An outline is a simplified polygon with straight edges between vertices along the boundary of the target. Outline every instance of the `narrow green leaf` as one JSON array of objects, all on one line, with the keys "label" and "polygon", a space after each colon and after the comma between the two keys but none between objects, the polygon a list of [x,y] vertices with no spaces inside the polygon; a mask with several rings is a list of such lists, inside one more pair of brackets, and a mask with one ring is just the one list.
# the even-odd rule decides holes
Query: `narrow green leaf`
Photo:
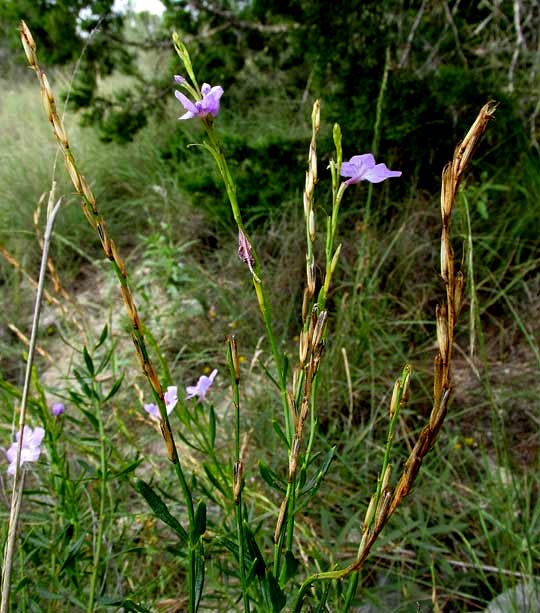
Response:
[{"label": "narrow green leaf", "polygon": [[209,438],[211,447],[213,450],[215,446],[216,430],[216,416],[214,406],[212,403],[209,410]]},{"label": "narrow green leaf", "polygon": [[80,551],[87,535],[84,534],[72,544],[69,548],[68,552],[64,561],[60,569],[60,572],[64,571],[68,567],[76,560]]},{"label": "narrow green leaf", "polygon": [[186,531],[174,516],[169,511],[167,506],[159,496],[155,492],[151,486],[142,480],[138,480],[135,485],[135,489],[140,493],[149,505],[157,517],[172,528],[184,544],[188,542],[188,536]]},{"label": "narrow green leaf", "polygon": [[222,484],[214,474],[211,469],[207,462],[203,462],[203,467],[206,474],[211,483],[226,497],[228,498],[231,496],[231,492],[225,489]]},{"label": "narrow green leaf", "polygon": [[261,476],[266,483],[272,488],[277,490],[281,492],[286,492],[286,487],[284,481],[270,468],[262,461],[258,462],[259,469]]},{"label": "narrow green leaf", "polygon": [[195,611],[197,611],[199,607],[202,596],[204,584],[205,576],[205,566],[204,549],[202,540],[199,541],[199,546],[196,553],[195,564]]},{"label": "narrow green leaf", "polygon": [[298,495],[304,495],[308,493],[313,495],[319,487],[321,483],[323,478],[327,472],[329,468],[333,458],[335,454],[336,447],[334,445],[327,453],[320,469],[319,470],[300,491]]},{"label": "narrow green leaf", "polygon": [[286,603],[286,597],[279,585],[272,572],[268,569],[266,573],[266,577],[268,584],[268,590],[272,606],[274,613],[278,613],[285,607]]},{"label": "narrow green leaf", "polygon": [[129,464],[124,468],[117,472],[110,475],[112,479],[113,478],[119,478],[124,476],[132,472],[143,462],[143,458],[141,458],[134,461]]},{"label": "narrow green leaf", "polygon": [[202,536],[206,529],[206,504],[202,499],[198,504],[196,508],[193,527],[192,536],[192,542],[195,543]]},{"label": "narrow green leaf", "polygon": [[297,572],[299,565],[299,561],[294,557],[293,553],[289,549],[285,553],[284,559],[285,563],[282,567],[280,579],[280,585],[283,586],[287,584],[289,580],[295,576]]},{"label": "narrow green leaf", "polygon": [[99,423],[97,419],[90,411],[79,406],[79,410],[83,413],[88,420],[96,431],[97,432],[99,432]]},{"label": "narrow green leaf", "polygon": [[95,345],[95,349],[97,349],[104,343],[107,338],[108,334],[108,326],[106,323],[103,328],[97,344]]},{"label": "narrow green leaf", "polygon": [[87,370],[91,377],[93,377],[95,373],[93,361],[85,346],[83,348],[83,355]]},{"label": "narrow green leaf", "polygon": [[251,530],[246,522],[244,522],[244,531],[249,554],[254,563],[254,571],[258,578],[264,581],[266,566],[264,558],[260,549]]},{"label": "narrow green leaf", "polygon": [[272,419],[272,426],[274,430],[279,437],[289,450],[290,446],[290,445],[285,434],[281,428],[281,426],[277,420],[276,419]]},{"label": "narrow green leaf", "polygon": [[288,356],[285,354],[284,353],[282,357],[283,361],[283,378],[285,381],[288,375],[289,363],[289,361]]},{"label": "narrow green leaf", "polygon": [[104,400],[105,403],[109,400],[117,393],[120,388],[123,381],[123,374],[120,378],[115,381],[111,389],[107,395]]},{"label": "narrow green leaf", "polygon": [[27,585],[31,582],[29,577],[23,577],[25,578],[21,579],[14,589],[13,592],[15,594],[21,590]]},{"label": "narrow green leaf", "polygon": [[262,361],[259,358],[258,363],[259,365],[267,377],[274,385],[279,391],[281,389],[280,388],[279,384],[269,371]]}]

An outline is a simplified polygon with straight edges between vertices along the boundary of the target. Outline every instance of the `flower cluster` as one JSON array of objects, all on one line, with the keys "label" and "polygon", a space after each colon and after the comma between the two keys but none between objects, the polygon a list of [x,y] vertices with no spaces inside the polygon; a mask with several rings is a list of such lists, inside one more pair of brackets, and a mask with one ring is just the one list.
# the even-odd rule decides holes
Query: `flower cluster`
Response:
[{"label": "flower cluster", "polygon": [[[195,386],[187,386],[186,389],[187,394],[185,399],[188,400],[197,396],[199,401],[203,399],[211,386],[218,372],[215,368],[209,376],[202,375]],[[177,386],[169,386],[165,392],[164,397],[167,413],[168,416],[177,404],[178,402]],[[144,409],[153,417],[159,420],[162,419],[158,408],[155,404],[149,403],[144,405]]]}]

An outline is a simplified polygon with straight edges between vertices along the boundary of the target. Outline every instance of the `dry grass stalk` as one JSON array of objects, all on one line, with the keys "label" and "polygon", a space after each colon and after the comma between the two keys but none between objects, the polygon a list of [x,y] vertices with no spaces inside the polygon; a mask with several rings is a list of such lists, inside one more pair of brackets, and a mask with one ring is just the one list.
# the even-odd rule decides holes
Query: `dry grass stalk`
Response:
[{"label": "dry grass stalk", "polygon": [[[460,181],[482,136],[495,112],[497,105],[490,102],[481,109],[475,121],[463,141],[456,147],[452,161],[444,169],[442,174],[441,207],[442,232],[441,239],[441,276],[445,284],[446,302],[436,307],[437,340],[438,350],[434,360],[434,400],[428,424],[423,428],[406,462],[399,481],[394,489],[388,486],[388,477],[384,475],[382,492],[372,522],[374,498],[368,507],[365,520],[362,541],[357,559],[342,572],[341,576],[345,576],[361,568],[379,534],[404,497],[410,492],[424,457],[434,444],[444,421],[452,389],[451,370],[455,325],[462,305],[465,280],[461,271],[455,272],[455,263],[450,241],[450,219]],[[402,396],[406,396],[405,389]]]},{"label": "dry grass stalk", "polygon": [[[96,201],[89,185],[84,176],[80,172],[70,147],[66,132],[61,118],[57,111],[56,102],[45,73],[39,66],[36,51],[36,46],[30,31],[23,20],[20,26],[21,40],[30,66],[35,72],[40,84],[42,101],[54,134],[62,150],[66,167],[76,191],[81,198],[81,204],[83,212],[89,223],[97,232],[105,254],[112,264],[120,284],[121,292],[127,312],[133,324],[132,338],[142,370],[153,390],[162,407],[165,407],[163,392],[159,379],[149,356],[144,335],[128,282],[126,268],[114,242],[110,237],[104,220],[99,212]],[[162,419],[161,424],[161,429],[167,448],[169,459],[173,462],[177,461],[176,449],[173,441],[168,419]]]},{"label": "dry grass stalk", "polygon": [[[39,283],[25,270],[20,262],[13,256],[2,246],[0,244],[0,256],[2,256],[6,262],[8,262],[14,269],[18,271],[25,277],[32,287],[37,288]],[[61,305],[60,301],[46,290],[44,288],[44,296],[49,304]]]},{"label": "dry grass stalk", "polygon": [[[18,328],[13,324],[11,323],[7,326],[27,347],[30,346],[30,339]],[[48,360],[49,362],[54,363],[54,358],[46,351],[36,344],[35,351],[40,355]]]},{"label": "dry grass stalk", "polygon": [[[63,286],[53,261],[50,256],[47,261],[47,266],[53,285],[54,291],[68,302],[74,305],[74,301]],[[33,217],[34,228],[36,233],[37,239],[41,249],[43,250],[44,241],[40,226],[40,219],[43,202],[46,194],[44,193],[38,202]],[[50,211],[53,205],[56,188],[56,182],[53,181],[52,187],[49,193],[47,205],[47,211]]]}]

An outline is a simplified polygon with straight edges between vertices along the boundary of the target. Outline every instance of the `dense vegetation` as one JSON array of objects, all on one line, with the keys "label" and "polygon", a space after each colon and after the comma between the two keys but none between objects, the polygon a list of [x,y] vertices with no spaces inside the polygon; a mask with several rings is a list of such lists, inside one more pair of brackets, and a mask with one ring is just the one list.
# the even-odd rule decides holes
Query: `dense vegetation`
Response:
[{"label": "dense vegetation", "polygon": [[[296,362],[306,253],[302,201],[313,100],[322,99],[316,222],[321,236],[332,204],[328,166],[334,155],[332,124],[341,124],[344,159],[369,151],[403,174],[399,181],[350,187],[343,201],[339,231],[342,258],[328,295],[329,337],[320,373],[316,467],[336,444],[332,465],[298,523],[294,559],[307,573],[346,563],[355,557],[363,517],[381,465],[392,384],[407,362],[413,369],[410,401],[401,414],[395,447],[395,464],[406,458],[431,406],[435,305],[443,292],[439,276],[439,174],[480,109],[490,99],[500,104],[458,195],[453,220],[455,258],[467,277],[467,299],[456,333],[453,402],[439,440],[425,460],[415,488],[390,523],[364,569],[354,605],[380,610],[480,611],[499,594],[539,575],[538,524],[538,384],[540,179],[538,153],[540,8],[537,3],[342,1],[240,2],[166,0],[163,19],[147,14],[113,14],[111,0],[36,2],[7,0],[0,7],[0,55],[6,68],[0,112],[0,248],[0,281],[3,291],[0,338],[0,417],[6,449],[21,391],[34,292],[28,278],[37,276],[46,197],[33,223],[33,213],[54,176],[64,201],[54,234],[50,257],[61,284],[49,283],[31,399],[31,425],[47,425],[49,451],[28,474],[14,582],[13,611],[84,610],[99,528],[107,554],[98,565],[97,605],[104,610],[186,610],[186,554],[174,528],[155,521],[135,487],[135,476],[151,484],[183,524],[185,510],[159,441],[142,407],[150,398],[128,342],[129,321],[121,314],[114,280],[94,233],[82,215],[42,111],[34,75],[28,71],[18,37],[17,20],[24,18],[34,33],[41,63],[66,105],[65,125],[73,148],[128,265],[141,318],[153,335],[151,348],[170,363],[159,362],[163,381],[182,387],[219,368],[212,399],[217,417],[216,449],[229,475],[232,454],[230,394],[226,353],[220,339],[234,331],[239,343],[246,483],[257,501],[245,506],[250,525],[266,556],[281,497],[266,482],[286,478],[286,458],[280,451],[279,401],[267,378],[271,354],[245,266],[237,257],[237,229],[213,158],[196,146],[205,138],[200,124],[176,121],[182,110],[175,98],[172,76],[183,71],[169,41],[172,29],[188,44],[199,81],[225,88],[216,125],[236,184],[240,209],[264,269],[281,352]],[[206,545],[207,573],[202,610],[241,610],[230,516],[220,516],[209,504]],[[199,451],[181,447],[193,487],[222,500],[210,464],[201,469]],[[348,585],[334,581],[327,602],[339,611]],[[53,420],[47,408],[61,399],[66,413]],[[316,248],[319,278],[324,274],[324,243]],[[103,433],[107,465],[105,474],[97,441]],[[107,519],[98,526],[99,504],[107,499]]]}]

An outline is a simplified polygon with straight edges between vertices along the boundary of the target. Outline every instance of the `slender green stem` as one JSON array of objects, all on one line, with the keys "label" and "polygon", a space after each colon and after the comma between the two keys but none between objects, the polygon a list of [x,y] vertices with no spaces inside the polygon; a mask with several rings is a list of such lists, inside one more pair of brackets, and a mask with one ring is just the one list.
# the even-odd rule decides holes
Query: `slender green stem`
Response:
[{"label": "slender green stem", "polygon": [[107,475],[108,470],[106,454],[106,440],[103,420],[101,403],[96,388],[96,384],[94,380],[93,385],[96,396],[93,401],[94,409],[94,414],[98,422],[100,446],[100,496],[98,520],[98,526],[93,563],[93,570],[90,585],[90,590],[87,608],[87,612],[90,613],[94,612],[96,587],[99,574],[102,545],[106,515],[105,510]]},{"label": "slender green stem", "polygon": [[235,338],[229,338],[227,346],[227,355],[233,389],[233,401],[235,409],[234,426],[234,458],[233,481],[233,496],[235,507],[235,516],[237,527],[237,535],[239,551],[239,561],[244,613],[250,613],[250,608],[247,579],[245,569],[245,549],[243,525],[243,508],[242,504],[243,474],[241,459],[240,434],[240,409],[239,386],[240,375],[237,349]]},{"label": "slender green stem", "polygon": [[271,308],[263,282],[260,262],[256,250],[245,229],[240,211],[236,194],[236,186],[228,167],[222,144],[210,120],[202,119],[211,145],[206,145],[207,150],[211,153],[215,160],[223,180],[231,207],[234,219],[239,229],[244,235],[251,248],[251,252],[254,262],[253,282],[262,316],[264,321],[278,375],[287,439],[292,442],[293,430],[287,397],[286,380],[283,365],[274,330]]}]

